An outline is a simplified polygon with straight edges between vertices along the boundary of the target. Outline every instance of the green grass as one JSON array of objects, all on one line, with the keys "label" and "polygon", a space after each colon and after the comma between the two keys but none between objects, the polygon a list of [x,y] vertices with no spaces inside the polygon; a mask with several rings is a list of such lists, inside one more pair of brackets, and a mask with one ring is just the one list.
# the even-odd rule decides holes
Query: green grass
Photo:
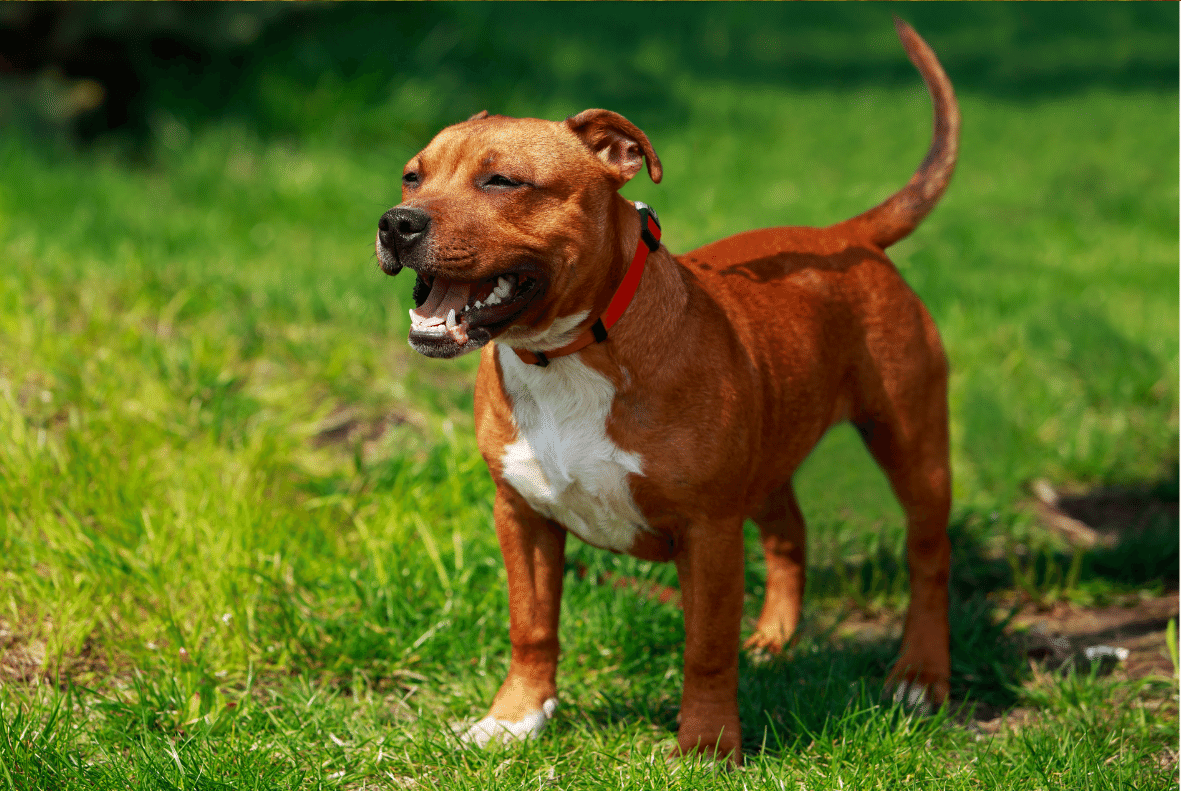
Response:
[{"label": "green grass", "polygon": [[[973,5],[965,13],[981,33],[947,23],[930,36],[962,89],[964,140],[960,167],[945,202],[892,256],[940,325],[952,364],[955,697],[971,705],[1034,711],[1022,727],[984,736],[962,711],[910,719],[878,702],[895,645],[836,638],[829,626],[837,612],[896,616],[905,604],[902,522],[888,488],[850,431],[832,431],[798,475],[810,528],[810,583],[802,643],[786,658],[763,664],[744,658],[741,698],[748,766],[738,773],[664,760],[675,732],[683,638],[680,611],[576,576],[575,565],[674,584],[671,566],[654,566],[572,544],[560,638],[562,708],[539,742],[489,754],[457,749],[448,723],[480,712],[508,662],[504,575],[491,526],[491,486],[474,446],[470,391],[475,359],[439,362],[412,355],[405,342],[410,281],[381,276],[371,254],[373,228],[382,211],[397,202],[400,166],[439,125],[487,105],[493,111],[557,117],[592,105],[626,110],[647,131],[666,166],[661,186],[636,182],[625,191],[659,208],[667,243],[679,252],[731,232],[767,224],[824,224],[853,215],[906,182],[929,138],[929,107],[889,38],[888,14],[843,36],[834,17],[821,44],[792,35],[789,16],[745,59],[719,42],[756,34],[742,11],[715,30],[694,14],[666,39],[651,35],[619,73],[646,77],[587,84],[608,43],[545,16],[567,47],[543,38],[533,59],[517,60],[469,9],[443,19],[431,35],[459,30],[457,56],[404,55],[417,75],[383,82],[360,66],[317,72],[299,36],[272,44],[236,98],[255,114],[201,117],[194,107],[159,104],[149,158],[130,165],[117,141],[80,151],[14,129],[0,131],[0,788],[1175,788],[1176,688],[1174,682],[1033,675],[1002,627],[1005,601],[1110,601],[1176,584],[1176,521],[1153,525],[1114,548],[1074,554],[1019,507],[1033,478],[1069,487],[1154,486],[1176,499],[1178,340],[1176,84],[1168,91],[1059,42],[1006,50],[1033,73],[1056,54],[1086,78],[1079,87],[1044,79],[1032,97],[1008,93],[1002,67],[953,69],[957,43],[971,56],[1024,28]],[[795,41],[813,57],[810,73],[867,62],[856,90],[767,75]],[[716,71],[693,69],[684,37],[711,35]],[[747,586],[751,624],[762,595],[761,561],[752,538]],[[504,51],[483,82],[462,60]],[[346,23],[328,28],[326,51],[347,46]],[[493,20],[492,31],[529,29],[527,16]],[[898,69],[889,80],[871,76],[880,63]]]}]

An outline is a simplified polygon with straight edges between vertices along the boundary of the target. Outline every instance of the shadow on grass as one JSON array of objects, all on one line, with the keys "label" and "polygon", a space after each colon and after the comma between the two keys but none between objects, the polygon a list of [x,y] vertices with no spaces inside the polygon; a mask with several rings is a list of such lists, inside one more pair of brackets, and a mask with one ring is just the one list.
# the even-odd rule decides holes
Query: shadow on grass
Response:
[{"label": "shadow on grass", "polygon": [[[1115,541],[1077,553],[1047,552],[1015,560],[998,550],[999,516],[962,511],[949,528],[953,545],[950,606],[953,714],[959,719],[991,720],[1018,703],[1018,689],[1030,672],[1029,659],[1045,660],[1050,667],[1064,664],[1006,628],[1020,605],[1030,604],[1022,585],[1056,586],[1055,595],[1072,595],[1062,585],[1116,593],[1143,589],[1171,591],[1177,588],[1178,549],[1177,484],[1169,478],[1151,484],[1102,488],[1061,500],[1061,508]],[[805,625],[801,639],[781,656],[763,662],[745,652],[741,656],[739,704],[748,754],[776,744],[787,746],[819,738],[850,713],[881,705],[884,716],[892,707],[881,699],[884,682],[899,649],[900,612],[886,608],[864,621],[871,628],[837,638],[839,623],[826,631]],[[900,559],[883,550],[858,562],[809,568],[809,598],[827,600],[820,606],[827,611],[851,586],[893,585],[892,580],[905,579],[906,569]],[[600,725],[642,718],[673,733],[677,728],[675,691],[657,701],[634,699],[600,700],[600,704],[584,709],[584,716]],[[1100,624],[1059,643],[1074,651],[1095,644],[1163,630],[1170,615],[1146,611],[1141,619],[1135,609],[1115,608],[1125,612],[1116,628]],[[674,601],[677,594],[671,586],[600,572],[596,582],[662,601]],[[749,575],[748,590],[758,598],[755,575]]]},{"label": "shadow on grass", "polygon": [[[806,637],[781,656],[767,660],[744,652],[740,655],[738,702],[743,731],[743,751],[750,756],[768,750],[801,750],[813,741],[848,739],[850,726],[869,718],[886,722],[912,715],[883,696],[884,681],[897,652],[897,641],[832,640],[824,636]],[[953,624],[963,624],[956,637],[971,644],[971,651],[963,651],[952,672],[961,677],[978,673],[971,698],[953,697],[948,714],[961,718],[991,719],[1016,701],[1008,685],[1018,672],[1013,665],[1023,660],[1019,653],[1005,650],[1000,625],[981,615],[983,599],[953,604]],[[646,687],[648,694],[600,695],[579,708],[579,717],[598,730],[643,721],[673,737],[678,729],[679,688],[670,680],[661,691]],[[931,719],[942,721],[944,713]]]},{"label": "shadow on grass", "polygon": [[[1018,546],[1016,559],[1000,545],[1004,540],[999,515],[964,511],[948,526],[952,544],[951,595],[962,600],[1032,584],[1032,595],[1056,578],[1069,581],[1066,587],[1109,584],[1112,590],[1142,588],[1169,591],[1178,589],[1179,545],[1178,520],[1178,489],[1176,478],[1165,477],[1153,483],[1095,488],[1083,494],[1062,497],[1057,508],[1094,530],[1104,541],[1091,548],[1072,552],[1059,549],[1034,553]],[[907,571],[902,559],[884,548],[853,562],[808,568],[809,594],[866,598],[903,580]],[[1018,579],[1014,568],[1026,574],[1027,579]]]},{"label": "shadow on grass", "polygon": [[1106,579],[1117,583],[1135,585],[1157,583],[1166,590],[1178,589],[1179,549],[1177,475],[1149,485],[1104,487],[1079,495],[1062,497],[1058,505],[1061,510],[1112,540],[1111,545],[1090,550],[1082,557],[1082,579]]},{"label": "shadow on grass", "polygon": [[[1060,599],[1093,599],[1100,603],[1118,599],[1120,594],[1141,590],[1164,592],[1178,590],[1178,482],[1175,474],[1148,484],[1104,487],[1060,499],[1059,508],[1108,540],[1087,550],[1032,552],[1018,558],[998,547],[999,522],[995,516],[964,511],[949,527],[953,548],[950,589],[951,605],[952,699],[978,705],[977,717],[989,718],[1016,702],[1015,689],[1028,672],[1029,644],[1004,633],[1008,620],[999,601],[1012,601],[1016,591],[1018,603],[1045,605],[1048,593]],[[809,569],[809,590],[839,595],[853,585],[864,591],[876,580],[905,579],[906,569],[901,559],[883,551],[858,563]],[[818,669],[824,679],[828,668],[859,667],[872,679],[883,679],[897,648],[896,639],[871,647],[856,639],[842,646],[823,650]],[[1089,632],[1073,634],[1075,647],[1162,630],[1169,617],[1146,609],[1141,618],[1134,605],[1118,628],[1099,625]],[[772,691],[786,680],[775,681],[775,664],[765,669],[753,669],[756,676],[771,672],[765,704],[769,712],[793,704],[794,693]]]}]

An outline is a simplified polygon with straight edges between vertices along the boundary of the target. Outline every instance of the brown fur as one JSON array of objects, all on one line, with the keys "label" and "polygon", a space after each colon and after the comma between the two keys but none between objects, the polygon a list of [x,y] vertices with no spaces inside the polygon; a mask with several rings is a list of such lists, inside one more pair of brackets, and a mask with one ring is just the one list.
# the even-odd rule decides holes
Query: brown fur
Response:
[{"label": "brown fur", "polygon": [[[638,533],[630,555],[677,564],[686,624],[685,675],[679,747],[741,758],[736,698],[739,639],[743,596],[743,520],[751,518],[759,525],[768,565],[766,601],[748,646],[779,650],[797,627],[804,584],[804,524],[790,484],[794,471],[829,427],[846,419],[857,425],[907,513],[912,597],[902,648],[890,682],[942,703],[948,691],[947,520],[950,502],[945,356],[931,318],[882,250],[917,226],[942,194],[954,166],[959,120],[950,85],[928,47],[902,23],[899,35],[936,98],[935,140],[919,172],[902,191],[864,214],[828,228],[785,227],[745,232],[675,257],[663,247],[651,255],[634,301],[603,343],[578,351],[580,360],[609,379],[616,389],[605,431],[618,447],[643,456],[643,475],[630,475],[631,494],[652,531]],[[399,261],[419,272],[475,281],[526,264],[544,283],[543,294],[493,340],[508,341],[517,328],[545,328],[556,318],[590,310],[588,323],[605,308],[631,259],[640,232],[636,211],[615,190],[644,167],[659,181],[661,166],[645,134],[613,112],[591,109],[563,123],[480,115],[443,131],[406,167],[419,180],[405,190],[403,205],[427,212],[431,234],[421,249],[406,247]],[[496,483],[495,522],[508,573],[513,653],[510,671],[489,712],[500,720],[517,721],[556,694],[557,634],[566,532],[534,511],[505,479],[500,459],[518,435],[493,342],[483,348],[474,398],[478,444]],[[478,186],[491,169],[530,183],[531,189],[497,192]]]}]

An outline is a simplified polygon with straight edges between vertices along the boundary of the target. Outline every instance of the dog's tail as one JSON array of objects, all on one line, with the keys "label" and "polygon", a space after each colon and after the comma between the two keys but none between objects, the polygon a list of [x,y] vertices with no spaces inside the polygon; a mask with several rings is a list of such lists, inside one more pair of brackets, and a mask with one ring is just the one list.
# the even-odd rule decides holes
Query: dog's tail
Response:
[{"label": "dog's tail", "polygon": [[921,165],[905,187],[877,206],[838,225],[848,231],[849,235],[866,239],[883,249],[909,235],[934,207],[946,189],[956,165],[961,118],[951,83],[930,47],[908,24],[895,17],[895,25],[906,52],[923,77],[934,104],[934,129],[932,143]]}]

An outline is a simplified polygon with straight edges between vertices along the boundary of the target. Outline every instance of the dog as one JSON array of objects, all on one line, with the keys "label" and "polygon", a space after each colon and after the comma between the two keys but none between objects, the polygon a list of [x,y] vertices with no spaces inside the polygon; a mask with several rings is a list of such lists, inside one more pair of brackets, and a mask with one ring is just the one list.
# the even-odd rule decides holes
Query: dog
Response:
[{"label": "dog", "polygon": [[487,714],[462,735],[477,744],[537,736],[557,706],[558,619],[568,533],[596,547],[675,565],[682,594],[686,638],[678,749],[742,761],[737,692],[744,575],[743,524],[749,517],[758,527],[767,563],[766,599],[746,647],[780,651],[798,625],[805,580],[805,524],[791,484],[794,471],[831,425],[850,420],[887,476],[906,514],[911,599],[899,657],[889,677],[897,701],[941,705],[949,694],[948,523],[951,497],[947,400],[948,365],[935,324],[883,251],[912,232],[944,193],[956,163],[960,118],[952,87],[931,49],[906,23],[895,20],[903,46],[925,80],[935,108],[933,141],[924,161],[904,189],[858,216],[825,228],[783,227],[743,232],[675,257],[660,242],[660,223],[652,208],[625,200],[617,191],[644,168],[654,183],[661,180],[662,166],[646,134],[618,113],[593,108],[559,122],[478,114],[441,132],[403,168],[402,202],[379,218],[377,260],[388,275],[409,267],[416,275],[409,344],[427,357],[452,358],[482,348],[473,400],[478,446],[495,483],[494,521],[507,572],[512,653],[509,671]]}]

